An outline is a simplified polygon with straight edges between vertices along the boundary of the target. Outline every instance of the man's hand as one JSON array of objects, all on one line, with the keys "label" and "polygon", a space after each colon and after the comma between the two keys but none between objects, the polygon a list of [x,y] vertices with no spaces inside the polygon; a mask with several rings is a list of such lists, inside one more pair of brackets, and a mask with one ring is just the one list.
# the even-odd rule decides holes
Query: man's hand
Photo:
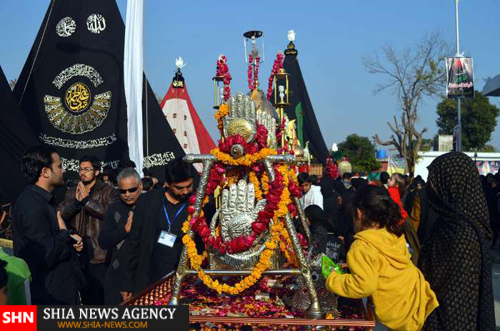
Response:
[{"label": "man's hand", "polygon": [[62,217],[60,211],[58,211],[57,214],[58,225],[60,230],[67,230],[67,228],[65,222]]},{"label": "man's hand", "polygon": [[132,297],[132,293],[130,292],[120,292],[121,296],[123,301],[125,301],[131,298]]},{"label": "man's hand", "polygon": [[82,201],[87,197],[89,196],[89,192],[85,186],[82,182],[79,182],[77,186],[75,198],[79,201],[81,202]]},{"label": "man's hand", "polygon": [[128,233],[130,233],[133,220],[133,216],[134,214],[131,210],[128,215],[127,221],[124,227],[125,227],[125,231]]},{"label": "man's hand", "polygon": [[77,242],[72,246],[76,249],[75,250],[79,252],[82,251],[83,247],[83,242],[82,238],[78,235],[77,234],[73,234],[69,236],[74,239]]}]

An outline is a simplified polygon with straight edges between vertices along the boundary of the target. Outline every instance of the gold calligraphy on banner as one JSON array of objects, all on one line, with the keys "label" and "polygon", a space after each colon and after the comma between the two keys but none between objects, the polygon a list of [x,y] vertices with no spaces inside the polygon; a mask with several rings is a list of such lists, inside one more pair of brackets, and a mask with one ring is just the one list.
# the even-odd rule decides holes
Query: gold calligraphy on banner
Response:
[{"label": "gold calligraphy on banner", "polygon": [[79,82],[72,85],[67,89],[65,97],[66,104],[69,110],[73,112],[78,113],[88,108],[90,104],[91,96],[90,89],[84,84]]}]

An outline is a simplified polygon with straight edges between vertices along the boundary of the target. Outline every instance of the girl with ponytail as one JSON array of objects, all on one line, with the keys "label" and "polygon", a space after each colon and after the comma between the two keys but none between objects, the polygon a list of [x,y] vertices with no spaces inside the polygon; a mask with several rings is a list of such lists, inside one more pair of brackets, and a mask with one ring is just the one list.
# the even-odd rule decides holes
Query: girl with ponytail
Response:
[{"label": "girl with ponytail", "polygon": [[375,313],[379,321],[392,330],[420,330],[426,318],[438,305],[437,298],[422,274],[411,261],[401,223],[401,214],[399,206],[394,202],[384,188],[370,185],[359,188],[353,200],[353,211],[355,239],[347,255],[347,263],[351,274],[339,274],[335,272],[331,272],[326,281],[326,285],[329,290],[342,297],[355,298],[370,297],[375,307]]}]

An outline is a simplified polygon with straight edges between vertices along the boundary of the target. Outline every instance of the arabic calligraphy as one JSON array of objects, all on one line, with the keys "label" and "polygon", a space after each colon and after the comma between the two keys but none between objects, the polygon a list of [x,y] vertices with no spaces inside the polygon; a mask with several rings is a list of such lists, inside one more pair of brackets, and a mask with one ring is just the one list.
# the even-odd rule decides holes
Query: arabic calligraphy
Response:
[{"label": "arabic calligraphy", "polygon": [[83,83],[77,82],[69,87],[67,91],[66,90],[66,95],[65,99],[68,109],[76,113],[80,112],[88,108],[90,103],[91,95],[89,88]]},{"label": "arabic calligraphy", "polygon": [[112,95],[111,90],[94,96],[91,106],[87,111],[79,114],[75,114],[65,109],[60,97],[58,97],[47,95],[44,96],[45,109],[49,121],[54,127],[64,132],[72,134],[81,134],[92,131],[103,123],[106,118],[111,107]]},{"label": "arabic calligraphy", "polygon": [[102,15],[98,14],[91,14],[87,19],[87,27],[90,32],[95,34],[99,34],[106,29],[106,23],[105,19]]},{"label": "arabic calligraphy", "polygon": [[72,78],[78,76],[82,76],[87,78],[93,83],[94,87],[98,87],[99,85],[103,83],[103,79],[97,71],[97,70],[92,67],[88,65],[82,64],[75,64],[65,69],[60,73],[55,78],[52,83],[59,89],[67,82]]},{"label": "arabic calligraphy", "polygon": [[80,141],[49,136],[41,132],[38,139],[45,144],[54,146],[59,147],[82,150],[80,149],[89,149],[93,148],[104,147],[112,145],[118,139],[114,133],[110,136],[95,139],[87,140],[80,140]]},{"label": "arabic calligraphy", "polygon": [[68,37],[72,35],[76,30],[76,24],[74,20],[70,17],[66,17],[62,19],[61,19],[56,26],[56,33],[61,37]]}]

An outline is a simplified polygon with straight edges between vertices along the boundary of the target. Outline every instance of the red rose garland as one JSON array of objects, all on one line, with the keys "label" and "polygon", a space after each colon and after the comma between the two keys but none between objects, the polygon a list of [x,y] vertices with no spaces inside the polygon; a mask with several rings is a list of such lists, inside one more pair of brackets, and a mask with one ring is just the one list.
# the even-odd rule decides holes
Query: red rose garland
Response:
[{"label": "red rose garland", "polygon": [[[278,171],[278,166],[275,164],[275,180],[269,184],[269,188],[266,198],[266,205],[264,209],[258,213],[257,219],[251,224],[252,230],[251,235],[238,237],[228,242],[222,242],[221,236],[212,236],[208,225],[204,216],[193,217],[194,212],[195,194],[190,198],[189,203],[188,212],[191,216],[190,225],[192,230],[196,232],[203,240],[206,246],[210,246],[221,254],[230,253],[236,253],[248,250],[252,247],[257,237],[268,229],[270,221],[278,207],[284,187],[283,185],[284,179],[282,173]],[[259,124],[257,127],[257,131],[254,142],[248,143],[239,135],[229,137],[224,141],[219,141],[219,149],[224,152],[229,152],[230,148],[235,144],[241,144],[249,155],[256,153],[267,145],[267,139],[268,133],[266,128]],[[220,161],[214,165],[211,171],[207,185],[207,195],[212,195],[223,180],[223,174],[226,173],[226,168]],[[288,185],[288,189],[291,195],[297,197],[301,197],[301,190],[295,182],[290,180]],[[261,177],[264,171],[264,166],[260,163],[252,166],[252,170]],[[293,217],[297,214],[296,207],[292,204],[288,204],[288,210]]]},{"label": "red rose garland", "polygon": [[[249,54],[249,58],[248,63],[249,61],[248,72],[248,86],[251,91],[258,87],[257,86],[256,82],[258,81],[258,74],[260,63],[260,57],[256,57],[255,61],[255,65],[253,65],[254,61],[252,54]],[[252,70],[253,72],[253,78],[252,75]]]},{"label": "red rose garland", "polygon": [[223,77],[223,82],[224,86],[223,91],[223,97],[226,102],[229,98],[231,93],[230,86],[230,82],[232,79],[231,75],[230,75],[227,63],[227,59],[225,55],[221,55],[218,61],[217,62],[217,67],[216,76]]},{"label": "red rose garland", "polygon": [[[259,212],[256,220],[252,224],[252,234],[247,236],[240,236],[228,242],[223,242],[220,236],[216,237],[212,236],[205,217],[193,217],[194,211],[193,205],[195,198],[191,199],[188,211],[191,216],[190,225],[192,230],[196,232],[203,240],[206,246],[210,246],[221,254],[228,252],[232,254],[248,250],[253,246],[255,239],[269,227],[269,223],[278,207],[283,189],[283,178],[280,172],[276,171],[275,176],[275,180],[269,184],[269,192],[266,198],[266,205],[263,211]],[[213,194],[214,191],[220,183],[222,179],[221,174],[226,171],[221,164],[217,163],[212,170],[207,188],[207,195]]]},{"label": "red rose garland", "polygon": [[332,179],[336,179],[338,176],[338,164],[332,160],[331,156],[327,158],[326,165],[326,174]]},{"label": "red rose garland", "polygon": [[273,84],[274,76],[279,70],[283,68],[283,60],[284,58],[282,53],[278,51],[276,60],[274,62],[272,71],[270,77],[269,76],[267,95],[267,99],[270,100],[272,95],[273,89]]}]

